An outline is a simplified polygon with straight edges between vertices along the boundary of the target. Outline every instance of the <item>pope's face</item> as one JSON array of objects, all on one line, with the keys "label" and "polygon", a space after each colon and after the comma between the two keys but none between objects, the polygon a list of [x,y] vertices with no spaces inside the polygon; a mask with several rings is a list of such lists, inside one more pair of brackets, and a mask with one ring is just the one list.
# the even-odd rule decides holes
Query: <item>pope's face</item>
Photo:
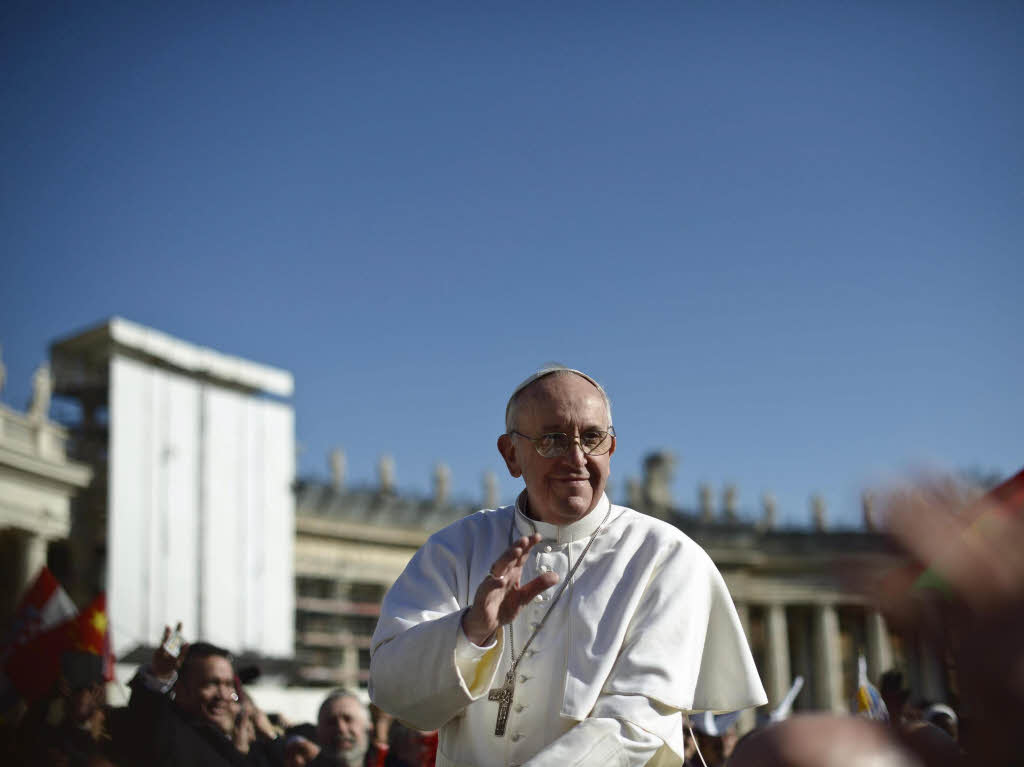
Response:
[{"label": "pope's face", "polygon": [[[512,434],[499,437],[498,447],[512,476],[522,476],[525,481],[531,516],[541,521],[558,525],[570,524],[584,517],[596,506],[603,494],[609,474],[611,456],[615,449],[614,437],[609,451],[601,455],[586,455],[576,440],[564,455],[546,458],[537,453],[533,443],[524,437]],[[605,431],[610,427],[607,408],[600,392],[587,380],[575,374],[555,374],[538,380],[522,392],[515,426],[515,430],[531,437],[557,432],[565,433],[572,439],[578,439],[581,433],[594,429]]]}]

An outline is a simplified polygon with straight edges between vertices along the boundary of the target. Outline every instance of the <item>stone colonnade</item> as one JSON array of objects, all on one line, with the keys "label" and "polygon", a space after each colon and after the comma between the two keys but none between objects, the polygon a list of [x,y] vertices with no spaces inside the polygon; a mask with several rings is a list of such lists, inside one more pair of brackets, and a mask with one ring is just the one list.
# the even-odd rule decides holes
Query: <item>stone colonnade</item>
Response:
[{"label": "stone colonnade", "polygon": [[[761,623],[760,640],[754,650],[759,656],[765,689],[769,700],[768,711],[773,710],[782,702],[797,675],[805,675],[805,687],[798,698],[798,708],[847,713],[853,690],[844,687],[844,674],[851,659],[844,657],[839,611],[845,604],[825,601],[812,603],[750,600],[735,603],[741,622],[750,638],[752,613],[756,611]],[[876,611],[868,607],[857,606],[862,610],[864,647],[856,649],[866,654],[869,678],[877,684],[882,673],[894,666],[894,655],[884,618]],[[740,720],[741,731],[754,725],[755,713],[747,711]],[[791,620],[791,607],[799,611],[795,620]]]}]

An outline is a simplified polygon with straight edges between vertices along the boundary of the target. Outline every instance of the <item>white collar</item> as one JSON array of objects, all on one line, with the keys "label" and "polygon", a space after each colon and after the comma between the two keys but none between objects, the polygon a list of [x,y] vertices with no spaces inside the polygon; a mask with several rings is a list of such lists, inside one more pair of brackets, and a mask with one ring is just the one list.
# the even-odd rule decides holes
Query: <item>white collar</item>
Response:
[{"label": "white collar", "polygon": [[532,519],[526,515],[523,509],[523,503],[526,497],[525,489],[517,499],[515,507],[515,524],[518,534],[528,536],[538,531],[545,540],[554,540],[559,545],[587,538],[597,530],[609,511],[610,502],[603,492],[597,505],[584,517],[568,525],[557,525]]}]

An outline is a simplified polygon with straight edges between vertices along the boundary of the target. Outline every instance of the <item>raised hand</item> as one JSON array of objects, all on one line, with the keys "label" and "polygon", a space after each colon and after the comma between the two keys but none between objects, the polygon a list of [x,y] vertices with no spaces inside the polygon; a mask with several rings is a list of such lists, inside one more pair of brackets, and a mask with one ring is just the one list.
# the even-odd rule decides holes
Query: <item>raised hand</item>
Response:
[{"label": "raised hand", "polygon": [[462,626],[467,637],[476,645],[486,645],[500,627],[512,622],[524,605],[542,592],[559,582],[558,575],[550,572],[542,574],[525,584],[520,583],[523,567],[530,549],[543,539],[538,532],[532,536],[519,538],[493,564],[488,575],[481,583],[476,592],[473,604],[463,617]]},{"label": "raised hand", "polygon": [[[188,648],[188,643],[182,643],[176,655],[169,653],[167,648],[172,632],[169,626],[165,627],[161,640],[155,649],[150,664],[150,669],[154,676],[163,680],[167,680],[180,668]],[[180,635],[182,623],[178,622],[173,634]]]}]

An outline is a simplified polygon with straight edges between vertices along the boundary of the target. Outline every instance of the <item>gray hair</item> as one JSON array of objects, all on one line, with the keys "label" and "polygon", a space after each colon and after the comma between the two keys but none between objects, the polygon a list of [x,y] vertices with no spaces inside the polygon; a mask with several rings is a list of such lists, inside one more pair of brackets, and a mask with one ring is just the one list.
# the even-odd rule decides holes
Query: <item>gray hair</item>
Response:
[{"label": "gray hair", "polygon": [[553,375],[576,375],[582,377],[594,386],[600,394],[605,404],[608,418],[608,426],[612,426],[612,416],[610,399],[604,388],[593,378],[584,372],[556,363],[549,363],[529,376],[517,386],[511,395],[506,406],[505,419],[506,433],[511,433],[515,428],[523,391],[540,379]]},{"label": "gray hair", "polygon": [[330,692],[321,704],[318,710],[317,720],[318,724],[328,706],[336,700],[344,698],[351,698],[360,704],[360,709],[365,715],[365,720],[368,727],[370,724],[370,716],[364,703],[356,693],[350,690],[343,688],[337,688]]}]

